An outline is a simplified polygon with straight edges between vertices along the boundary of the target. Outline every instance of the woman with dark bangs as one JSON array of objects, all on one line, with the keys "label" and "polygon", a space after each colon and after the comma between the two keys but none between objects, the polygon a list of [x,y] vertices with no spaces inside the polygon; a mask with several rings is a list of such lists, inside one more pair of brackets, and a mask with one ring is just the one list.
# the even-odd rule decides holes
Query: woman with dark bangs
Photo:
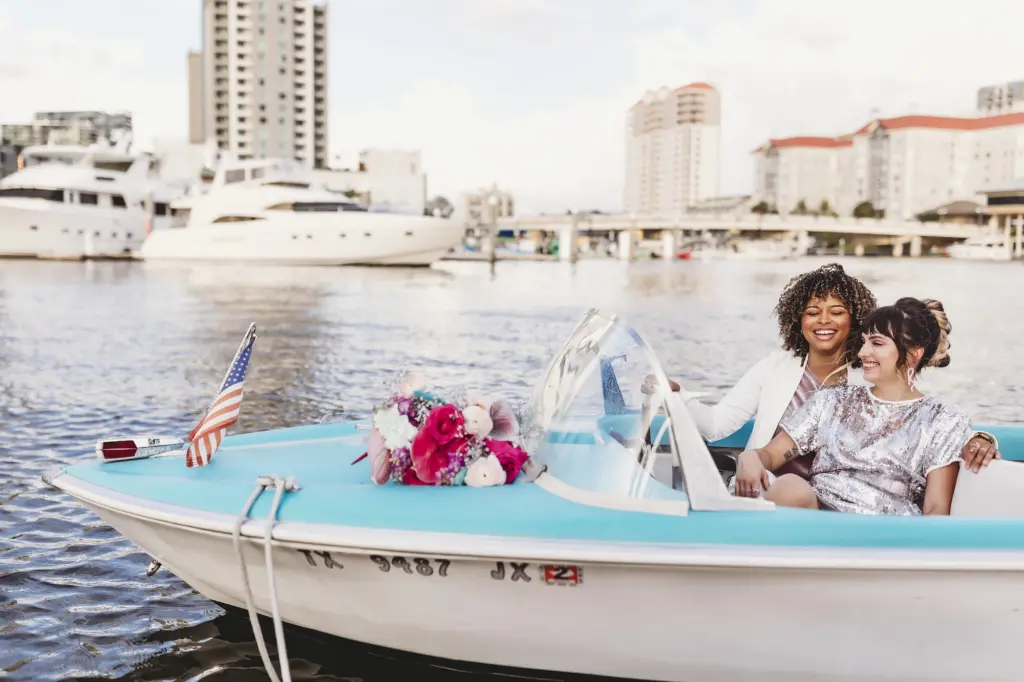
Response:
[{"label": "woman with dark bangs", "polygon": [[[702,436],[709,442],[719,440],[735,432],[753,418],[754,424],[746,448],[763,447],[778,433],[781,420],[793,415],[815,392],[824,387],[865,384],[858,352],[863,342],[861,333],[862,321],[876,306],[875,297],[861,281],[847,274],[840,264],[832,263],[792,278],[784,289],[774,310],[782,340],[782,349],[765,357],[749,370],[718,404],[712,406],[701,403],[693,393],[683,392],[682,396]],[[978,432],[964,448],[963,454],[968,466],[977,471],[999,456],[997,442],[991,434]],[[807,479],[814,453],[808,453],[785,463],[777,474],[795,473]],[[680,391],[678,384],[671,382],[674,391]]]},{"label": "woman with dark bangs", "polygon": [[[902,297],[896,304],[876,309],[863,319],[862,346],[858,354],[868,386],[850,385],[814,393],[799,410],[783,418],[780,432],[765,447],[744,451],[737,460],[736,495],[757,497],[765,487],[764,498],[782,506],[876,514],[917,515],[949,515],[962,450],[972,436],[969,416],[960,408],[919,392],[916,377],[927,367],[945,367],[950,363],[948,338],[951,328],[941,302]],[[793,474],[783,475],[769,485],[768,472],[799,456],[816,452],[808,481]]]}]

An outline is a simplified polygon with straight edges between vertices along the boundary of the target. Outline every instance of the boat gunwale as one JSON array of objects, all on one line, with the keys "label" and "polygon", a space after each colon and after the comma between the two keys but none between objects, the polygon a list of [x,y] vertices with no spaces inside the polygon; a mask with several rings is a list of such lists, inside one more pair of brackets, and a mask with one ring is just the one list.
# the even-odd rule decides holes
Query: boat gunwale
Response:
[{"label": "boat gunwale", "polygon": [[[1024,549],[969,549],[875,548],[860,546],[834,546],[818,547],[690,544],[552,539],[400,530],[281,521],[274,524],[271,545],[285,549],[324,551],[353,554],[411,554],[471,561],[520,560],[555,564],[578,563],[640,568],[706,568],[962,572],[1024,572]],[[78,478],[62,470],[42,476],[46,483],[86,503],[141,521],[230,539],[237,516],[198,510],[132,496]],[[241,525],[241,537],[262,547],[267,520],[255,516]]]}]

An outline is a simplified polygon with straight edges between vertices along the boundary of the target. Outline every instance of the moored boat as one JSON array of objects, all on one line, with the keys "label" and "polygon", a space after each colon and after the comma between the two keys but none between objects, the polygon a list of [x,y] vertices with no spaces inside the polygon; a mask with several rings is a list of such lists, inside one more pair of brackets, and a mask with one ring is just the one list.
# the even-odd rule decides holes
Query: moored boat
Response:
[{"label": "moored boat", "polygon": [[175,261],[313,265],[376,265],[429,266],[449,252],[462,238],[465,230],[457,221],[436,217],[369,210],[345,195],[316,185],[307,172],[287,160],[242,160],[223,158],[208,183],[201,184],[172,203],[172,220],[169,228],[152,232],[136,253],[144,261]]},{"label": "moored boat", "polygon": [[168,205],[176,190],[172,185],[159,179],[157,158],[98,143],[89,147],[70,145],[45,145],[28,147],[21,154],[22,169],[0,180],[0,257],[21,257],[51,259],[128,258],[143,242],[149,231],[163,227],[170,222]]},{"label": "moored boat", "polygon": [[[1017,680],[1016,631],[1024,616],[1024,466],[1024,429],[984,426],[999,438],[1004,458],[977,474],[961,471],[950,517],[867,516],[777,508],[764,500],[732,497],[724,484],[745,433],[706,445],[646,341],[618,317],[590,310],[555,357],[531,400],[520,441],[533,462],[512,484],[489,487],[374,484],[369,460],[349,464],[367,449],[370,422],[318,424],[227,437],[209,465],[186,469],[180,450],[115,462],[99,460],[66,466],[47,480],[87,506],[167,568],[212,600],[335,636],[433,657],[491,665],[652,680]],[[149,443],[125,441],[117,448],[134,456]],[[651,397],[639,387],[652,375],[659,390]],[[170,438],[151,447],[182,445]]]}]

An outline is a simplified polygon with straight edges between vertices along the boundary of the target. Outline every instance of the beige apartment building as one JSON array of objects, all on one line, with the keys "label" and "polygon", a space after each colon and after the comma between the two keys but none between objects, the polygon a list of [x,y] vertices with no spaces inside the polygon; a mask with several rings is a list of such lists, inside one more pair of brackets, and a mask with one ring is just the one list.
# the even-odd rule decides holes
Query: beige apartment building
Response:
[{"label": "beige apartment building", "polygon": [[708,83],[692,83],[676,89],[664,88],[648,92],[628,111],[626,131],[626,167],[624,207],[627,212],[664,215],[680,213],[700,201],[717,195],[719,188],[721,102],[719,92]]},{"label": "beige apartment building", "polygon": [[327,109],[327,6],[307,0],[202,0],[203,52],[188,55],[190,106],[190,139],[194,144],[214,139],[218,147],[242,158],[290,157],[312,168],[326,168],[328,142]]}]

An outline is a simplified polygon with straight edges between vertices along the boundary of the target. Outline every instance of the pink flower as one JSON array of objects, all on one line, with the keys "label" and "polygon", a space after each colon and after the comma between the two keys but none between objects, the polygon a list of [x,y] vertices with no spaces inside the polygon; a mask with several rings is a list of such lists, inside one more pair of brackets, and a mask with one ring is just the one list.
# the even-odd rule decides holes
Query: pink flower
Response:
[{"label": "pink flower", "polygon": [[412,470],[423,484],[435,485],[439,483],[439,472],[449,466],[451,458],[467,448],[468,444],[465,438],[453,438],[445,444],[435,442],[426,426],[417,433],[412,442],[411,454],[412,460]]},{"label": "pink flower", "polygon": [[407,469],[403,475],[402,479],[402,483],[408,485],[416,485],[418,486],[429,485],[418,479],[415,473],[412,469]]},{"label": "pink flower", "polygon": [[498,399],[490,405],[489,411],[493,426],[489,436],[492,438],[500,440],[511,440],[519,433],[519,425],[514,412],[510,404],[505,399]]},{"label": "pink flower", "polygon": [[517,446],[508,441],[491,439],[486,439],[485,444],[490,452],[497,458],[506,474],[506,483],[512,483],[519,474],[523,466],[529,457],[527,453]]},{"label": "pink flower", "polygon": [[455,405],[445,404],[432,410],[426,420],[423,430],[429,433],[433,441],[439,445],[444,445],[453,440],[464,426],[464,417]]},{"label": "pink flower", "polygon": [[414,437],[411,446],[412,470],[421,482],[428,484],[435,484],[437,476],[437,472],[447,464],[447,455],[440,451],[440,447],[432,437],[428,429],[424,427]]},{"label": "pink flower", "polygon": [[367,453],[370,461],[371,471],[371,477],[374,482],[379,485],[386,483],[390,475],[390,454],[385,444],[384,438],[375,427],[370,431]]}]

